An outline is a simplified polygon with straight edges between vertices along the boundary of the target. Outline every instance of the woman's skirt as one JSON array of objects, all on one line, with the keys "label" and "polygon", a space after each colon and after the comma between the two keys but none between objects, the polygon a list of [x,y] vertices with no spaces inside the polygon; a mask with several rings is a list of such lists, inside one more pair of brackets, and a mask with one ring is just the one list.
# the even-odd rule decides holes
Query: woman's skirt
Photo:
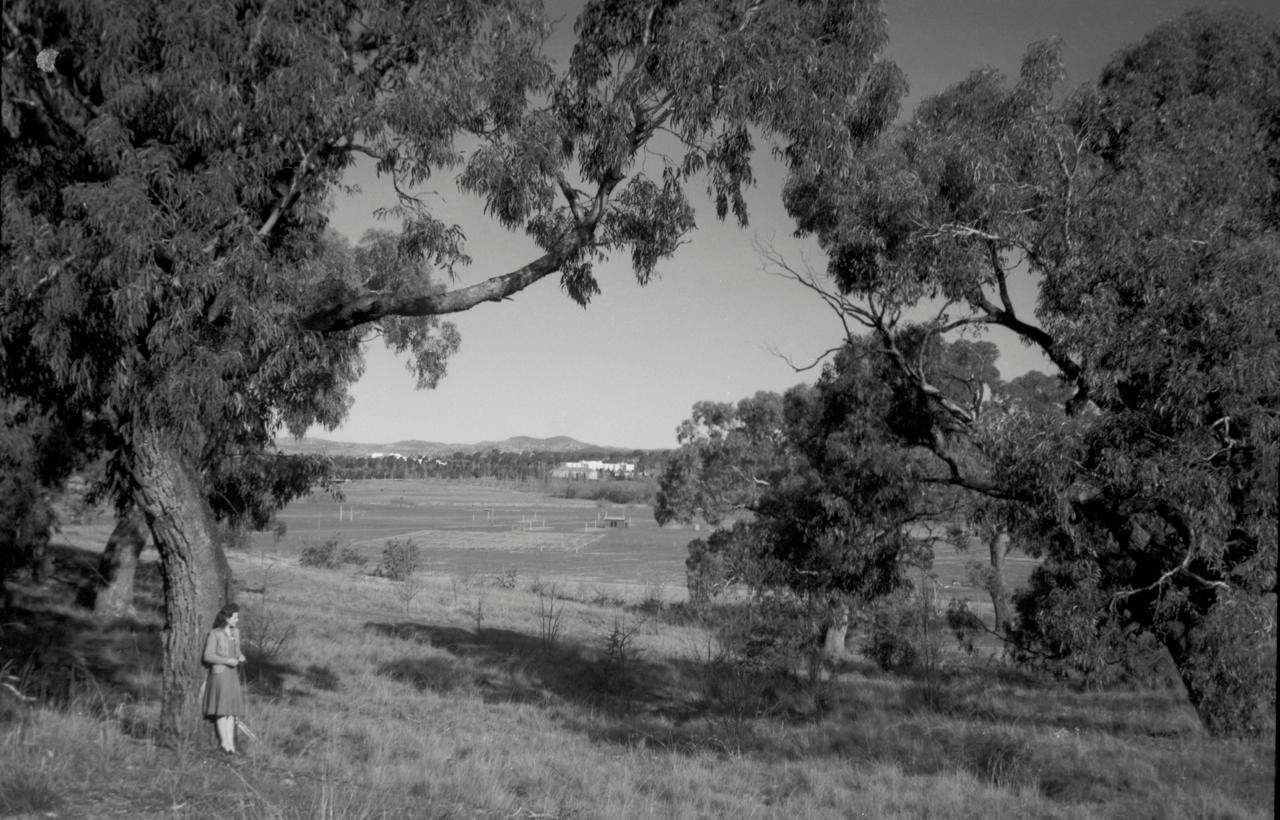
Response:
[{"label": "woman's skirt", "polygon": [[212,717],[233,715],[240,716],[244,714],[244,703],[238,676],[233,669],[209,674],[205,691],[203,711],[206,716]]}]

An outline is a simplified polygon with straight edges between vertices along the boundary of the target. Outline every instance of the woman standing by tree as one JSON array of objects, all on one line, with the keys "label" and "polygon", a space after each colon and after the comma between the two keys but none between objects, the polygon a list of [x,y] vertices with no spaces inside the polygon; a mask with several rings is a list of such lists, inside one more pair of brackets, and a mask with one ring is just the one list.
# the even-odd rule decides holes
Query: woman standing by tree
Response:
[{"label": "woman standing by tree", "polygon": [[221,750],[229,754],[235,754],[235,728],[237,717],[244,713],[243,698],[238,676],[233,670],[246,659],[241,652],[238,626],[239,606],[231,602],[219,610],[207,638],[202,660],[209,668],[203,704],[204,715],[213,721]]}]

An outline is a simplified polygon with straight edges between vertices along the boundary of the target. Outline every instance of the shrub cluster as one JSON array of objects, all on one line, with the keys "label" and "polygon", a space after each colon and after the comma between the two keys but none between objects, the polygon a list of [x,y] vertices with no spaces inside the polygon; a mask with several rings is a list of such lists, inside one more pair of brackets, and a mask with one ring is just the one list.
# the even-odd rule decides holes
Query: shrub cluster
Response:
[{"label": "shrub cluster", "polygon": [[579,499],[599,501],[622,505],[641,504],[651,504],[654,500],[657,486],[651,481],[627,480],[603,481],[568,481],[561,487],[552,490],[554,496],[570,499]]},{"label": "shrub cluster", "polygon": [[395,581],[405,581],[412,577],[420,567],[420,560],[419,547],[414,541],[406,539],[388,539],[383,550],[381,562],[378,569],[377,574]]},{"label": "shrub cluster", "polygon": [[917,645],[920,627],[919,611],[906,596],[879,602],[873,607],[867,631],[859,650],[862,655],[875,663],[883,671],[902,674],[914,671],[919,664],[919,653]]},{"label": "shrub cluster", "polygon": [[308,567],[318,567],[326,569],[338,569],[347,564],[363,564],[365,559],[353,548],[349,545],[339,546],[339,542],[336,536],[332,536],[321,543],[309,542],[303,548],[299,557],[300,565]]}]

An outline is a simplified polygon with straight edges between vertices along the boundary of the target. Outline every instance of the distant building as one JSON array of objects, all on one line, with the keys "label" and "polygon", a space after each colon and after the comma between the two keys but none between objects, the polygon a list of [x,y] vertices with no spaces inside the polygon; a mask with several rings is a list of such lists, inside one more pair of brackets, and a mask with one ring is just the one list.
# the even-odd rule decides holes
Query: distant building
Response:
[{"label": "distant building", "polygon": [[632,478],[635,474],[635,464],[626,462],[609,462],[598,460],[586,460],[582,461],[565,462],[552,469],[551,473],[552,477],[582,480],[599,480],[603,478]]}]

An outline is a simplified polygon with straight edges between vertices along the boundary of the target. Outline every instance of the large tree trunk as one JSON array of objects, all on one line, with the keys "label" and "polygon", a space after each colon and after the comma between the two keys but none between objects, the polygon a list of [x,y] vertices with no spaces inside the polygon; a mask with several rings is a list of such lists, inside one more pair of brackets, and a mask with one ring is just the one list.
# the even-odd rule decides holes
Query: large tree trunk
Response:
[{"label": "large tree trunk", "polygon": [[1189,701],[1206,729],[1216,736],[1256,736],[1274,727],[1276,695],[1275,632],[1275,599],[1262,596],[1250,600],[1242,594],[1207,611],[1185,616],[1176,624],[1166,624],[1159,637],[1176,668]]},{"label": "large tree trunk", "polygon": [[143,429],[135,433],[135,502],[142,511],[159,552],[165,595],[166,623],[163,640],[161,738],[172,744],[198,725],[196,697],[200,679],[204,635],[218,609],[230,598],[230,572],[222,547],[214,535],[210,510],[196,473],[170,438],[155,429]]},{"label": "large tree trunk", "polygon": [[145,519],[136,506],[131,505],[119,514],[116,525],[107,542],[99,563],[97,576],[87,583],[80,593],[80,603],[99,615],[109,617],[123,617],[135,614],[133,603],[135,575],[139,557],[146,544],[146,537],[144,533]]},{"label": "large tree trunk", "polygon": [[988,581],[988,591],[993,604],[994,616],[994,631],[1000,635],[1005,635],[1011,621],[1010,598],[1005,581],[1004,560],[1008,547],[1009,537],[1007,533],[995,532],[988,541],[991,571]]}]

